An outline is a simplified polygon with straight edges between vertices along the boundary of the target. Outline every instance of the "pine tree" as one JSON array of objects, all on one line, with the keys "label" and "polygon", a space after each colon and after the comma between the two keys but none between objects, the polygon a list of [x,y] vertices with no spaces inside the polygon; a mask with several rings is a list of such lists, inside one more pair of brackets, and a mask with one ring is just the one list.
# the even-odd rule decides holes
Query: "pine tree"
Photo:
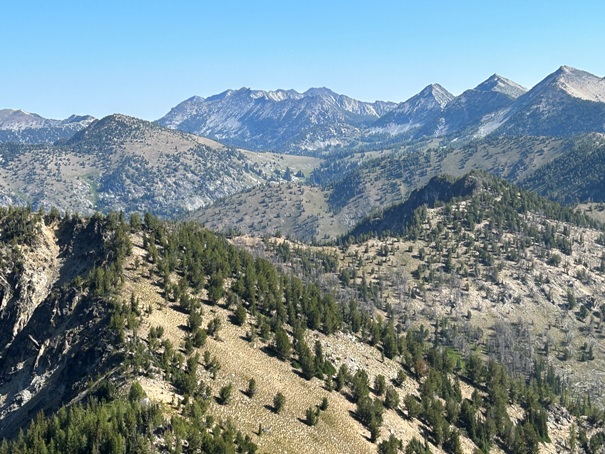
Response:
[{"label": "pine tree", "polygon": [[278,414],[282,412],[284,408],[286,403],[286,399],[284,395],[280,392],[278,392],[275,396],[273,400],[273,408],[274,412]]},{"label": "pine tree", "polygon": [[283,328],[278,328],[275,334],[274,341],[274,347],[278,357],[284,361],[289,360],[292,348],[289,338],[287,334]]}]

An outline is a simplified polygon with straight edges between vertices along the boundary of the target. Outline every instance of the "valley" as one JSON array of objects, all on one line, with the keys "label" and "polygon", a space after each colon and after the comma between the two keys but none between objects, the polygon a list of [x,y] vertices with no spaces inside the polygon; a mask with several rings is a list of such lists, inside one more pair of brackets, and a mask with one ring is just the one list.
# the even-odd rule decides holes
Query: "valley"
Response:
[{"label": "valley", "polygon": [[529,89],[496,74],[456,96],[434,83],[404,102],[363,102],[325,88],[268,91],[245,88],[184,100],[155,123],[116,113],[97,120],[87,115],[54,120],[17,110],[0,110],[0,331],[0,453],[308,453],[582,453],[596,453],[605,450],[605,332],[605,214],[605,128],[605,79],[564,65]]}]

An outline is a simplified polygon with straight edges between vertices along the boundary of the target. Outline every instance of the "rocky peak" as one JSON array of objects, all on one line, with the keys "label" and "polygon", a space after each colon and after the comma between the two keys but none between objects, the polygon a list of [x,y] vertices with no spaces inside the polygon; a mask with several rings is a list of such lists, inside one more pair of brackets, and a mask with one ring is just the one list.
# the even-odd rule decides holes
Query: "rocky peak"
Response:
[{"label": "rocky peak", "polygon": [[431,84],[423,89],[422,91],[405,101],[399,104],[388,113],[381,117],[374,125],[379,128],[386,127],[390,127],[389,132],[399,134],[421,126],[426,123],[434,120],[442,113],[443,108],[455,97],[439,84]]},{"label": "rocky peak", "polygon": [[47,120],[39,115],[23,111],[23,110],[4,109],[0,111],[0,129],[5,130],[21,130],[29,128],[40,128],[48,125],[54,120]]},{"label": "rocky peak", "polygon": [[576,98],[596,102],[605,103],[605,78],[600,78],[588,72],[576,69],[569,66],[561,66],[556,72],[551,75],[552,77],[548,82],[553,86]]},{"label": "rocky peak", "polygon": [[306,90],[303,94],[306,96],[312,96],[326,98],[330,98],[328,97],[335,98],[339,96],[340,96],[331,90],[325,87],[313,87]]},{"label": "rocky peak", "polygon": [[439,84],[435,84],[427,85],[417,96],[424,98],[432,98],[439,106],[443,107],[455,97],[443,87]]},{"label": "rocky peak", "polygon": [[346,139],[345,133],[357,133],[363,127],[392,108],[395,104],[382,102],[369,103],[360,101],[336,93],[325,87],[311,88],[302,93],[292,90],[281,89],[273,91],[253,90],[245,87],[237,90],[229,90],[206,99],[193,102],[184,102],[175,107],[164,117],[157,121],[160,125],[220,140],[230,145],[259,150],[299,151],[320,148],[328,144],[335,145]]},{"label": "rocky peak", "polygon": [[516,83],[510,80],[496,74],[494,74],[485,81],[478,85],[474,90],[485,92],[496,92],[504,94],[511,98],[515,99],[527,92],[527,89]]},{"label": "rocky peak", "polygon": [[90,116],[79,116],[73,115],[64,120],[47,119],[37,114],[27,112],[22,110],[2,109],[0,112],[0,143],[12,142],[17,143],[53,143],[59,140],[64,140],[69,138],[77,132],[91,124],[95,119]]}]

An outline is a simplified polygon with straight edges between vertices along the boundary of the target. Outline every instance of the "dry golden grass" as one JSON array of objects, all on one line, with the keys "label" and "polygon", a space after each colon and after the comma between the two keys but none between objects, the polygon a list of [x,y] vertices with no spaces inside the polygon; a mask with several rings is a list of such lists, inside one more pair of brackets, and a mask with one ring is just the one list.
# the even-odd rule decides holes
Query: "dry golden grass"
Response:
[{"label": "dry golden grass", "polygon": [[[234,387],[231,401],[224,406],[213,400],[209,411],[216,417],[224,420],[231,419],[237,428],[252,436],[263,453],[307,453],[312,451],[324,453],[374,453],[377,446],[369,441],[369,432],[352,416],[356,406],[345,395],[325,390],[324,382],[315,378],[309,381],[298,375],[289,362],[284,362],[271,355],[266,343],[259,339],[253,342],[246,341],[246,333],[250,326],[239,327],[228,322],[230,312],[222,307],[204,305],[204,322],[218,316],[224,323],[217,339],[208,337],[205,347],[199,348],[200,357],[206,349],[220,360],[221,368],[214,381],[200,364],[199,379],[211,386],[214,396],[218,396],[220,388],[230,382]],[[151,326],[164,326],[164,336],[177,347],[181,346],[186,333],[183,329],[188,316],[168,306],[160,293],[159,288],[150,276],[149,266],[145,261],[140,239],[135,237],[133,254],[126,265],[126,280],[123,290],[123,299],[128,299],[133,292],[138,296],[142,308],[152,307],[151,313],[145,315],[144,323],[139,332],[145,338]],[[362,367],[367,371],[372,382],[375,375],[382,374],[388,379],[393,378],[399,366],[396,362],[382,358],[377,350],[356,340],[353,336],[342,334],[327,336],[313,332],[307,339],[311,346],[317,339],[321,342],[326,356],[338,367],[345,362],[352,371]],[[425,429],[417,420],[409,421],[393,410],[385,410],[381,439],[386,439],[392,433],[406,443],[413,437],[422,438]],[[139,380],[150,399],[163,403],[171,411],[176,411],[175,404],[180,398],[169,384],[156,377],[141,377]],[[321,414],[317,426],[309,427],[304,421],[306,409],[319,404],[324,396],[329,398],[329,409]],[[273,398],[277,392],[283,393],[287,401],[284,410],[279,414],[272,412]],[[418,382],[408,378],[399,391],[402,400],[407,393],[417,394]],[[251,377],[257,382],[257,393],[251,398],[244,393]],[[137,255],[142,264],[134,270],[134,259]],[[432,452],[441,452],[437,447],[431,446]],[[473,444],[465,439],[465,447]],[[262,433],[257,433],[260,425]]]},{"label": "dry golden grass", "polygon": [[[374,453],[377,446],[369,441],[369,432],[354,417],[355,405],[342,394],[326,391],[323,382],[315,378],[310,381],[303,379],[291,365],[271,355],[267,343],[258,338],[252,342],[248,342],[246,335],[254,320],[249,320],[243,328],[229,323],[230,311],[220,306],[203,305],[204,323],[217,316],[224,322],[217,338],[208,338],[205,346],[198,350],[201,357],[206,349],[222,366],[214,380],[200,364],[199,379],[211,387],[213,396],[218,396],[220,388],[229,383],[233,385],[232,399],[227,405],[221,405],[213,398],[209,412],[220,420],[231,420],[238,429],[251,436],[263,453],[306,453],[310,452],[333,453]],[[140,237],[135,237],[133,253],[126,267],[125,300],[133,291],[139,298],[143,309],[149,306],[154,309],[146,315],[139,334],[145,338],[150,326],[163,326],[166,338],[179,348],[184,341],[187,316],[166,303],[145,260]],[[381,374],[388,380],[394,378],[400,366],[397,362],[381,356],[378,350],[360,341],[353,335],[344,333],[328,336],[315,332],[308,332],[307,341],[311,347],[317,340],[321,343],[325,355],[337,368],[345,363],[352,372],[360,368],[367,371],[372,384],[376,375]],[[399,411],[385,410],[381,436],[381,441],[393,434],[406,444],[413,437],[422,439],[430,430],[417,420],[408,420],[400,406]],[[176,403],[181,399],[170,385],[157,377],[142,377],[140,381],[149,397],[164,404],[171,412],[180,409]],[[540,453],[562,452],[565,448],[572,419],[567,420],[562,409],[556,417],[548,420],[549,433],[553,443],[541,446]],[[361,269],[367,271],[369,278],[375,278],[381,258],[376,255],[382,243],[373,239],[368,245],[354,246],[349,250],[349,257],[356,252],[362,257]],[[474,321],[487,324],[492,317],[503,316],[502,309],[495,310],[472,288],[468,295]],[[392,266],[413,266],[420,262],[408,250],[409,243],[389,240],[396,256],[387,258]],[[318,424],[312,428],[304,423],[306,409],[319,404],[324,396],[329,398],[329,409],[321,414]],[[419,395],[419,382],[409,377],[398,390],[402,402],[407,394]],[[285,409],[279,414],[272,412],[273,398],[278,391],[286,396]],[[516,405],[508,409],[512,421],[521,421],[524,411]],[[245,392],[251,377],[257,381],[257,392],[251,399]],[[428,303],[419,297],[412,304],[422,321],[423,305]],[[461,441],[464,452],[473,452],[475,445],[463,435]],[[461,387],[463,398],[469,398],[475,389],[462,382]],[[241,238],[241,244],[255,244],[254,238]],[[135,270],[132,263],[137,255],[142,264]],[[477,310],[475,298],[485,306],[481,311]],[[444,452],[431,444],[432,453]],[[492,452],[503,452],[494,445]]]}]

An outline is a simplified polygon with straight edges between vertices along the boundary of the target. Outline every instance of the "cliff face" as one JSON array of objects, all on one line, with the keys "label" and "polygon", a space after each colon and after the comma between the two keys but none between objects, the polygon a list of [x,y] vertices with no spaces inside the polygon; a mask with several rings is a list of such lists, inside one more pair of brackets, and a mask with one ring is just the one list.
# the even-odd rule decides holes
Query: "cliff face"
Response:
[{"label": "cliff face", "polygon": [[12,270],[2,270],[0,277],[1,294],[0,307],[2,314],[1,326],[5,335],[0,341],[3,349],[7,348],[15,338],[28,324],[34,312],[47,297],[53,284],[57,279],[59,272],[59,248],[53,231],[45,226],[41,226],[34,245],[18,247],[17,252],[21,259]]},{"label": "cliff face", "polygon": [[[93,219],[86,223],[75,219],[47,224],[40,218],[30,213],[28,241],[2,242],[0,246],[2,265],[0,269],[0,366],[0,422],[3,427],[2,436],[9,436],[39,411],[53,409],[73,398],[90,375],[95,376],[95,368],[100,372],[112,356],[110,344],[106,341],[108,316],[107,305],[99,301],[93,302],[77,283],[86,277],[92,268],[103,261],[103,239],[98,222]],[[7,230],[0,227],[0,237]]]}]

